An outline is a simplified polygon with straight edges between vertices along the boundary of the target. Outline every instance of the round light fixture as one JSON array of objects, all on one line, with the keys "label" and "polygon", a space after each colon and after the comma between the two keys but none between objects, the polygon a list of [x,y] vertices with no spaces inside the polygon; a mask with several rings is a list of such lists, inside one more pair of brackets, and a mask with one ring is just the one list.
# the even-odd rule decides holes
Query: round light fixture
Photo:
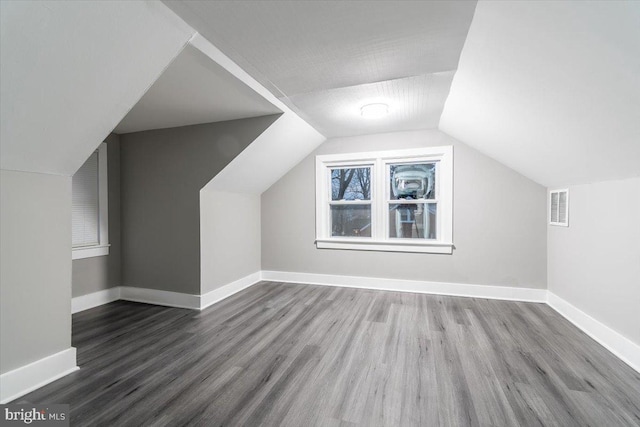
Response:
[{"label": "round light fixture", "polygon": [[382,103],[371,103],[373,104],[368,104],[361,107],[361,114],[363,118],[368,119],[376,119],[381,118],[389,114],[389,105]]}]

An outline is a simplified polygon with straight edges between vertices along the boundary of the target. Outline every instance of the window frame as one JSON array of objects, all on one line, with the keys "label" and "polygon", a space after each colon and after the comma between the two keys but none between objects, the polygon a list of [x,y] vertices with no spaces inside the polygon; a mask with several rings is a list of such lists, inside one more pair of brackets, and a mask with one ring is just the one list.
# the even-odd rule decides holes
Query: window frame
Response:
[{"label": "window frame", "polygon": [[97,149],[98,157],[98,222],[99,226],[98,233],[99,243],[94,245],[77,246],[75,248],[72,241],[72,260],[108,255],[110,246],[109,241],[108,222],[108,172],[107,149],[107,144],[103,142]]},{"label": "window frame", "polygon": [[[451,254],[453,250],[453,146],[441,146],[413,149],[366,152],[358,153],[320,155],[316,156],[316,248],[321,249],[335,249],[404,252]],[[436,239],[396,238],[389,238],[389,225],[388,208],[391,203],[389,185],[389,165],[398,163],[436,163],[436,197],[434,201],[437,206],[436,227]],[[366,166],[371,165],[371,237],[331,237],[331,195],[331,169]],[[409,204],[432,203],[431,201],[417,200],[408,202]],[[362,201],[345,201],[341,204],[363,204]]]},{"label": "window frame", "polygon": [[[328,191],[325,195],[327,199],[326,204],[328,208],[324,221],[327,228],[327,235],[331,235],[331,206],[346,205],[358,206],[363,205],[369,205],[371,209],[371,230],[373,234],[373,224],[377,222],[378,220],[373,202],[375,192],[376,184],[374,181],[375,165],[368,160],[354,160],[345,165],[338,165],[339,167],[332,165],[328,167],[326,177],[327,181],[325,184]],[[331,200],[331,192],[332,184],[331,169],[344,168],[347,167],[358,168],[371,167],[371,187],[369,200],[359,200],[337,201]],[[350,237],[349,240],[358,239],[369,241],[370,237]]]}]

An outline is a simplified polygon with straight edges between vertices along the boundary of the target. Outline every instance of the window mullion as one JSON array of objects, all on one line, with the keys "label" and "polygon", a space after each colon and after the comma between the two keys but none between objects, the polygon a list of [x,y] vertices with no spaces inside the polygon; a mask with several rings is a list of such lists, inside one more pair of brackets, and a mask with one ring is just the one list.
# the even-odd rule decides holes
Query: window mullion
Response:
[{"label": "window mullion", "polygon": [[373,201],[369,200],[362,200],[359,199],[355,200],[342,200],[328,201],[329,205],[371,205]]},{"label": "window mullion", "polygon": [[384,201],[386,198],[385,194],[386,174],[384,161],[381,159],[376,159],[376,200],[375,204],[376,212],[375,237],[376,240],[383,240],[385,237],[385,229],[386,219],[384,211],[385,206]]},{"label": "window mullion", "polygon": [[326,190],[324,195],[325,205],[326,206],[325,211],[325,216],[324,220],[325,222],[324,226],[325,232],[327,238],[331,236],[331,207],[329,203],[327,203],[331,201],[331,191],[332,185],[331,168],[327,166],[326,173]]}]

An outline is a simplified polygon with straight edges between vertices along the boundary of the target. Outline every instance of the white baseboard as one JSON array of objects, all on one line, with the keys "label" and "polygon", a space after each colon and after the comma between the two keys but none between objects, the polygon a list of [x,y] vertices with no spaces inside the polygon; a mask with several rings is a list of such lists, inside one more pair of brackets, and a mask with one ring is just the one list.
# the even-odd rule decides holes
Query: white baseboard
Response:
[{"label": "white baseboard", "polygon": [[24,395],[79,369],[76,365],[76,348],[70,346],[70,348],[46,357],[16,369],[0,375],[0,403],[4,404],[12,401]]},{"label": "white baseboard", "polygon": [[77,297],[72,298],[72,314],[74,314],[89,309],[115,301],[120,299],[120,287],[113,287],[108,289]]},{"label": "white baseboard", "polygon": [[552,308],[636,371],[640,372],[640,346],[615,331],[546,289],[520,288],[510,287],[417,281],[346,276],[274,271],[262,271],[262,280],[292,283],[297,283],[395,291],[481,298],[531,302],[546,303]]},{"label": "white baseboard", "polygon": [[635,370],[640,372],[640,346],[602,323],[553,293],[549,291],[547,293],[548,297],[547,304],[564,317],[612,353]]},{"label": "white baseboard", "polygon": [[261,281],[262,277],[262,272],[258,271],[233,282],[211,291],[201,296],[200,305],[201,310],[206,308],[230,296],[255,284]]},{"label": "white baseboard", "polygon": [[201,310],[210,306],[232,295],[257,283],[261,280],[261,272],[259,271],[202,295],[198,295],[126,286],[120,286],[78,297],[72,298],[72,314],[92,308],[118,300],[122,300],[188,309]]},{"label": "white baseboard", "polygon": [[120,299],[122,300],[146,303],[158,305],[199,310],[200,308],[200,296],[198,295],[151,289],[126,286],[120,287]]},{"label": "white baseboard", "polygon": [[271,281],[347,287],[392,291],[433,294],[468,297],[543,303],[546,302],[546,289],[509,287],[436,282],[376,278],[349,276],[275,271],[262,271],[262,279]]},{"label": "white baseboard", "polygon": [[131,287],[119,287],[72,299],[72,308],[74,313],[119,299],[161,305],[199,310],[204,309],[230,296],[263,280],[269,281],[346,287],[381,290],[432,294],[540,303],[546,303],[576,326],[634,369],[640,372],[640,346],[600,322],[546,289],[524,288],[406,280],[276,271],[259,271],[202,295],[195,295]]}]

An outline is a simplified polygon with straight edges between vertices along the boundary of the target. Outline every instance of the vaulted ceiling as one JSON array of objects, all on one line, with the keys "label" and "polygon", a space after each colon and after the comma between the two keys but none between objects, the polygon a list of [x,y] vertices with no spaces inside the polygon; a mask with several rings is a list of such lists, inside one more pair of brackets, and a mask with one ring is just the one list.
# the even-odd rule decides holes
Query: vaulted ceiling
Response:
[{"label": "vaulted ceiling", "polygon": [[1,115],[0,157],[2,169],[63,175],[71,176],[114,128],[188,42],[195,32],[159,2],[33,2],[1,0],[0,98]]},{"label": "vaulted ceiling", "polygon": [[[436,127],[548,187],[640,176],[640,2],[628,1],[478,2],[453,1],[441,2],[394,2],[164,1],[172,10],[226,53],[294,111],[326,136],[342,136]],[[392,112],[380,121],[365,121],[360,115],[360,106],[370,102],[386,102]]]},{"label": "vaulted ceiling", "polygon": [[481,1],[478,5],[444,111],[440,126],[441,130],[494,158],[537,182],[550,187],[640,176],[640,1],[567,2],[503,2]]},{"label": "vaulted ceiling", "polygon": [[[439,1],[417,2],[394,1],[358,2],[313,1],[307,2],[273,1],[217,1],[213,2],[165,1],[178,15],[229,56],[288,106],[327,137],[437,127],[474,11],[475,1]],[[365,120],[360,113],[361,105],[373,102],[383,102],[389,105],[392,114],[378,121]]]},{"label": "vaulted ceiling", "polygon": [[[165,1],[171,10],[156,2],[40,2],[2,1],[1,100],[1,167],[7,169],[71,175],[105,136],[134,108],[119,128],[121,132],[251,116],[278,110],[284,113],[279,125],[257,149],[258,157],[285,158],[290,165],[323,139],[296,116],[294,112],[328,137],[436,127],[545,186],[555,186],[640,176],[640,1],[548,2],[463,1],[393,2]],[[359,110],[363,104],[380,101],[390,104],[390,115],[379,121],[364,121]],[[291,121],[314,141],[306,147],[282,127]],[[197,29],[200,54],[187,47]],[[269,174],[271,183],[286,165]],[[230,73],[243,83],[226,80]]]},{"label": "vaulted ceiling", "polygon": [[[31,2],[3,0],[0,4],[1,32],[1,118],[0,157],[2,169],[69,176],[73,175],[100,143],[115,129],[121,132],[176,126],[278,113],[278,119],[220,174],[226,190],[261,193],[326,139],[300,118],[242,69],[163,4],[156,1],[98,2],[71,2],[63,1]],[[276,162],[265,162],[265,158],[278,158]],[[242,187],[234,187],[238,181],[244,182]]]},{"label": "vaulted ceiling", "polygon": [[168,67],[113,131],[117,133],[124,133],[246,118],[281,113],[281,111],[198,49],[189,44]]}]

